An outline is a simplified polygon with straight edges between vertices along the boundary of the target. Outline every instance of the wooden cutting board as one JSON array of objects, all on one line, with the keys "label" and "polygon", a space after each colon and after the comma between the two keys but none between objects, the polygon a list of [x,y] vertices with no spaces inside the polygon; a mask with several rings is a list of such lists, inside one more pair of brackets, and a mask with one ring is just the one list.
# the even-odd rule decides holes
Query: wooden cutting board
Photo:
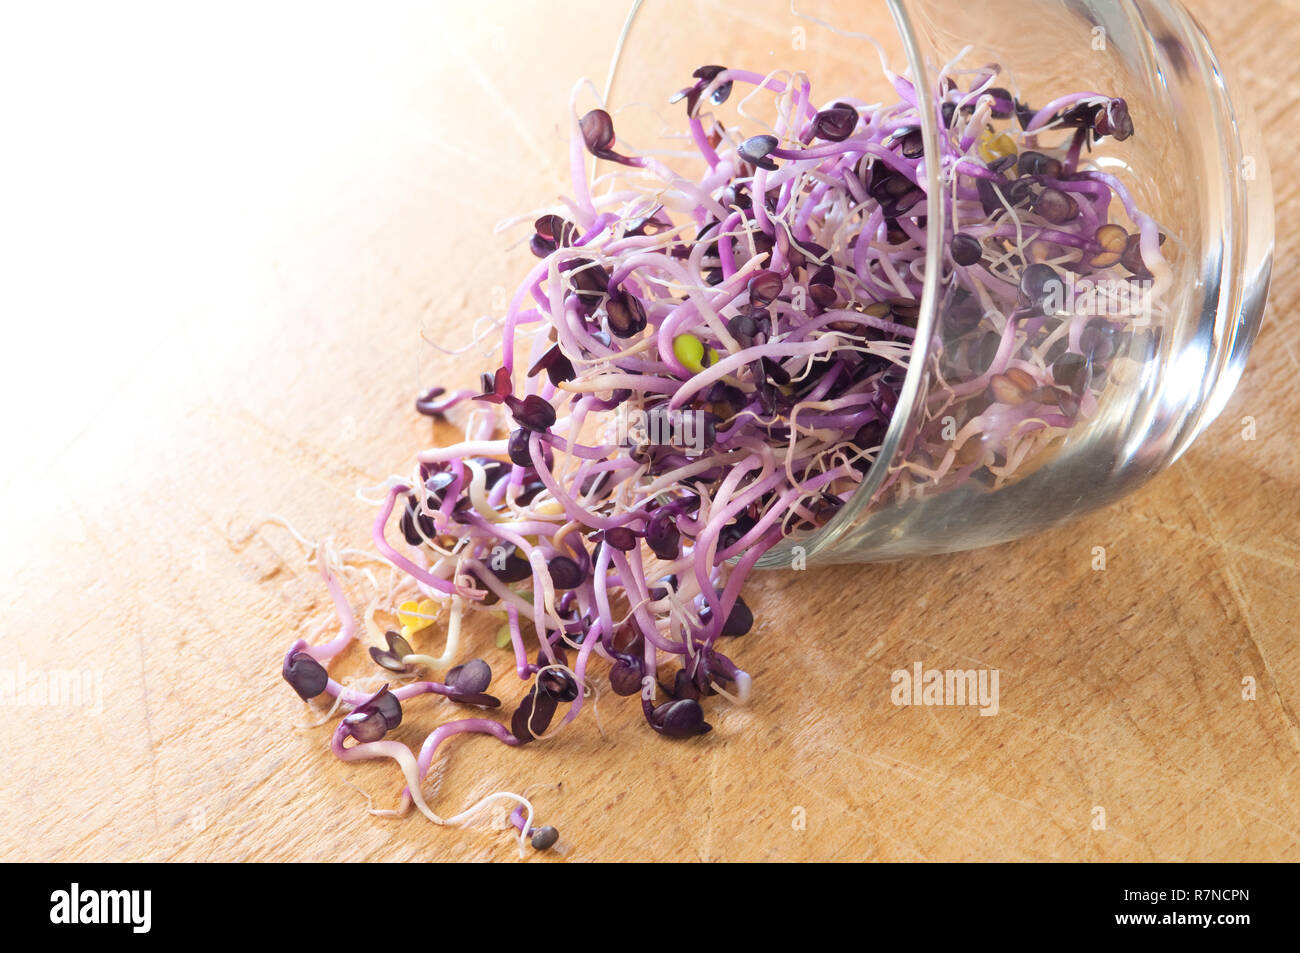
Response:
[{"label": "wooden cutting board", "polygon": [[[622,5],[569,0],[561,17],[522,1],[492,5],[501,27],[440,9],[364,22],[308,18],[168,24],[172,48],[149,46],[120,16],[74,26],[58,52],[96,83],[52,85],[31,110],[30,172],[50,196],[12,260],[27,288],[7,403],[14,420],[5,475],[2,669],[17,678],[79,677],[81,696],[46,705],[30,693],[3,713],[0,857],[7,860],[371,860],[512,859],[515,848],[503,834],[367,816],[365,792],[389,807],[400,785],[392,765],[341,765],[277,673],[287,643],[329,610],[323,591],[290,534],[273,526],[242,538],[259,515],[279,513],[309,536],[363,546],[372,512],[352,494],[401,471],[432,433],[410,410],[418,386],[474,381],[479,357],[442,355],[420,337],[463,343],[525,260],[521,248],[503,256],[491,223],[551,199],[565,183],[562,113],[572,75],[603,76]],[[527,790],[562,839],[551,859],[1243,859],[1300,860],[1300,573],[1300,349],[1292,332],[1300,171],[1291,122],[1300,103],[1300,6],[1289,0],[1236,8],[1193,2],[1267,128],[1278,207],[1277,271],[1265,325],[1233,402],[1180,463],[1119,505],[1062,529],[988,550],[897,564],[761,574],[746,595],[759,621],[734,652],[756,680],[752,706],[711,708],[714,733],[686,744],[667,743],[641,727],[637,706],[612,697],[552,741],[515,752],[481,736],[452,741],[435,802],[447,814],[489,789]],[[1000,711],[892,705],[890,674],[919,662],[927,667],[999,670]],[[435,703],[410,706],[398,736],[414,744],[451,712]],[[515,697],[508,658],[476,627],[469,648],[492,661],[503,693]],[[97,142],[94,162],[75,146]]]}]

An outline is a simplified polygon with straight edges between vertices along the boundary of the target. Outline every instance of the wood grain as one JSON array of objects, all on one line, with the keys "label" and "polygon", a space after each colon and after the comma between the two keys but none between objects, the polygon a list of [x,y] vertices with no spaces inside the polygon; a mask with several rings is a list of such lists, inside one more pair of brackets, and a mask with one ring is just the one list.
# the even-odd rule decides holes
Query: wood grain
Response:
[{"label": "wood grain", "polygon": [[[279,657],[293,636],[329,610],[322,589],[288,534],[268,527],[242,545],[229,542],[263,513],[281,513],[309,535],[362,545],[372,513],[352,493],[400,471],[431,435],[409,406],[419,385],[474,380],[474,358],[439,354],[420,335],[461,344],[525,260],[486,226],[549,199],[565,186],[562,110],[573,75],[603,76],[622,5],[568,0],[558,21],[546,5],[493,3],[493,21],[440,7],[360,22],[184,24],[148,65],[107,71],[89,103],[46,101],[110,132],[97,162],[55,157],[55,123],[31,139],[32,163],[60,181],[57,222],[27,235],[29,262],[61,252],[58,274],[33,271],[24,313],[25,349],[9,355],[26,387],[6,395],[14,429],[4,478],[3,670],[84,670],[102,687],[102,705],[16,705],[3,713],[0,857],[9,860],[421,860],[514,858],[505,836],[368,817],[362,790],[387,807],[400,786],[391,765],[340,765],[278,676]],[[897,564],[761,574],[747,596],[759,622],[735,654],[756,679],[755,704],[711,713],[716,731],[695,743],[670,745],[640,728],[637,707],[611,699],[555,741],[513,752],[484,737],[451,742],[436,800],[448,810],[491,788],[531,789],[540,814],[563,834],[555,859],[1300,860],[1300,460],[1295,451],[1300,351],[1293,334],[1299,169],[1291,120],[1300,104],[1300,7],[1290,0],[1239,8],[1192,3],[1266,126],[1278,205],[1277,268],[1266,322],[1234,400],[1180,463],[1118,506],[1051,533],[987,550]],[[967,708],[897,708],[889,702],[890,672],[916,663],[999,669],[1001,708],[994,718]],[[398,736],[415,744],[449,711],[413,705]],[[469,640],[508,686],[509,661],[475,628]],[[504,63],[500,22],[534,58]],[[73,28],[88,50],[101,23]],[[1092,547],[1106,547],[1107,570],[1092,570]],[[1242,439],[1244,416],[1255,418],[1256,440]],[[211,53],[210,28],[230,42]]]}]

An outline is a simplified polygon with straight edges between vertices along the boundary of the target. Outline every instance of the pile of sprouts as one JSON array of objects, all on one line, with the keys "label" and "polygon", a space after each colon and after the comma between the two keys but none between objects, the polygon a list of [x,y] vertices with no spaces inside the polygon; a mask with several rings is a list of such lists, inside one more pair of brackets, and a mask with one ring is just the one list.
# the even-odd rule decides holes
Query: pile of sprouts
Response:
[{"label": "pile of sprouts", "polygon": [[[999,86],[997,66],[963,70],[953,64],[930,96],[886,68],[895,101],[816,100],[807,75],[703,66],[677,95],[702,174],[685,176],[655,156],[624,150],[608,111],[570,112],[573,197],[534,222],[529,246],[537,258],[500,321],[501,353],[476,390],[429,389],[415,400],[419,414],[464,422],[464,441],[422,450],[409,477],[388,481],[373,527],[374,551],[398,580],[365,610],[397,621],[369,651],[385,683],[365,690],[334,681],[327,668],[360,634],[340,579],[348,560],[315,549],[341,628],[328,642],[295,641],[284,657],[283,676],[304,700],[327,696],[342,715],[330,745],[340,760],[392,758],[406,779],[396,813],[415,807],[435,824],[462,825],[490,805],[505,804],[520,841],[545,850],[558,841],[555,827],[534,827],[532,804],[522,795],[497,791],[451,818],[435,814],[421,791],[441,745],[459,733],[487,734],[512,747],[547,738],[604,691],[637,699],[649,728],[669,739],[688,740],[710,731],[703,702],[717,696],[739,706],[751,697],[751,677],[722,649],[754,625],[740,590],[757,561],[779,543],[819,531],[846,506],[877,461],[913,353],[927,264],[929,163],[938,160],[944,217],[941,309],[930,351],[940,375],[880,492],[907,495],[968,480],[1007,481],[1062,432],[1095,412],[1111,358],[1131,345],[1131,316],[1107,322],[1065,312],[1053,298],[1065,279],[1113,276],[1134,283],[1166,275],[1158,231],[1116,179],[1087,165],[1086,152],[1102,137],[1126,140],[1134,131],[1124,100],[1075,92],[1033,109]],[[527,693],[503,721],[487,661],[461,659],[461,628],[469,613],[488,613]],[[393,737],[407,705],[434,694],[466,713],[437,727],[416,750]],[[773,120],[760,130],[724,126],[710,110],[732,99],[767,98]],[[939,129],[938,154],[925,154],[920,110],[932,110]],[[614,170],[588,184],[593,159]]]}]

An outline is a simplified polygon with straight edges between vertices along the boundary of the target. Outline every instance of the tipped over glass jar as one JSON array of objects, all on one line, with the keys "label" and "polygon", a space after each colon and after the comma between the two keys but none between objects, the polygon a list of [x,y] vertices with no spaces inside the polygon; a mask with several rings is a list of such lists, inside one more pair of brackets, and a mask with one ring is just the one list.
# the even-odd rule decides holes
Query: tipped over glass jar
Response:
[{"label": "tipped over glass jar", "polygon": [[[892,166],[868,150],[785,152],[780,142],[763,158],[826,158],[809,178],[855,163],[879,217],[862,221],[871,245],[841,257],[878,299],[864,313],[914,327],[915,334],[860,486],[821,528],[787,538],[764,555],[758,566],[789,567],[793,555],[819,562],[874,561],[979,547],[1031,534],[1109,504],[1176,460],[1223,408],[1242,372],[1262,315],[1272,262],[1272,195],[1255,120],[1233,92],[1204,32],[1178,2],[898,1],[878,5],[771,1],[727,9],[646,2],[635,12],[613,79],[611,102],[657,102],[662,89],[700,63],[716,60],[787,78],[807,75],[820,95],[866,96],[879,57],[907,78],[881,99],[914,97],[913,126],[886,141],[910,167]],[[649,137],[663,131],[630,111],[618,117],[620,132]],[[913,239],[911,256],[890,252],[893,237]],[[701,92],[707,97],[730,78],[724,73]]]}]

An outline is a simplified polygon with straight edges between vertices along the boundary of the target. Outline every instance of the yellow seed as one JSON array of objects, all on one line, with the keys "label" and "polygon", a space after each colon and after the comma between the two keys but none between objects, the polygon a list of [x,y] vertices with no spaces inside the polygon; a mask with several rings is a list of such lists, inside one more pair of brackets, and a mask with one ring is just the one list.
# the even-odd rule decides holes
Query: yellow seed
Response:
[{"label": "yellow seed", "polygon": [[1019,405],[1025,401],[1026,393],[1021,389],[1013,378],[1005,374],[997,374],[990,379],[989,390],[994,399],[1001,403],[1011,405]]},{"label": "yellow seed", "polygon": [[1033,376],[1021,368],[1009,368],[1004,375],[1015,386],[1026,393],[1031,391],[1038,385]]},{"label": "yellow seed", "polygon": [[1105,251],[1122,253],[1126,250],[1128,242],[1128,234],[1121,226],[1111,223],[1101,226],[1095,233],[1096,240]]},{"label": "yellow seed", "polygon": [[704,352],[703,342],[693,334],[683,333],[675,337],[673,341],[673,351],[676,358],[687,368],[697,372],[703,368],[701,363]]},{"label": "yellow seed", "polygon": [[675,337],[673,341],[673,350],[674,354],[681,364],[693,373],[698,373],[718,360],[718,353],[712,348],[706,348],[702,341],[694,335],[689,333],[683,333]]},{"label": "yellow seed", "polygon": [[432,625],[438,613],[439,605],[430,599],[425,599],[418,602],[414,601],[403,602],[399,607],[397,615],[402,627],[401,636],[409,639],[411,635]]},{"label": "yellow seed", "polygon": [[496,647],[503,649],[511,646],[512,642],[511,629],[508,623],[500,626],[497,631],[495,637],[495,641]]},{"label": "yellow seed", "polygon": [[980,137],[979,155],[988,163],[1000,158],[1018,153],[1014,139],[1006,133],[994,135],[987,129]]},{"label": "yellow seed", "polygon": [[541,504],[537,506],[535,512],[539,515],[559,515],[565,512],[563,504],[555,499]]}]

